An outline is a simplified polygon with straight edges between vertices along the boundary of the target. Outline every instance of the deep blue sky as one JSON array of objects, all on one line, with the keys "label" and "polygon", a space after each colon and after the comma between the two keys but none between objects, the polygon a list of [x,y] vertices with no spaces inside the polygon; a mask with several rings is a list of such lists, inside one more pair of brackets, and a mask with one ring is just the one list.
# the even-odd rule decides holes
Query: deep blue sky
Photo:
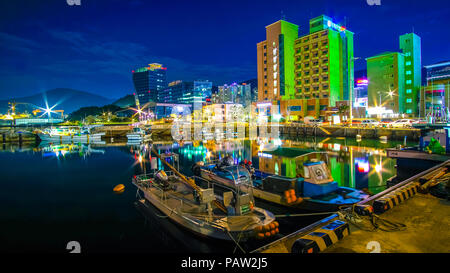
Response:
[{"label": "deep blue sky", "polygon": [[364,58],[381,52],[398,50],[398,36],[413,30],[422,38],[422,61],[424,65],[450,59],[450,8],[447,0],[381,0],[381,6],[369,6],[365,0],[305,0],[288,1],[272,0],[210,1],[186,0],[179,1],[127,0],[81,0],[81,6],[69,6],[65,0],[10,0],[0,2],[0,98],[19,97],[59,87],[73,88],[115,98],[134,92],[131,77],[131,69],[157,61],[168,67],[168,80],[177,80],[211,79],[215,85],[256,78],[256,43],[265,39],[265,26],[279,20],[283,11],[286,20],[300,26],[300,34],[308,33],[308,19],[323,14],[329,15],[337,23],[343,24],[346,20],[347,28],[355,33],[355,56],[362,58],[355,63],[357,69],[366,67]]}]

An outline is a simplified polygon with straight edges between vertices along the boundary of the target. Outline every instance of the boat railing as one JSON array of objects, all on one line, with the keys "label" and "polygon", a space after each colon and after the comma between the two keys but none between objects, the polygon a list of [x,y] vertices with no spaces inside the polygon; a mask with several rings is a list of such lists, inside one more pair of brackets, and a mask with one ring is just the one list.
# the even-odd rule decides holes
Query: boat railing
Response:
[{"label": "boat railing", "polygon": [[227,186],[222,183],[211,181],[198,176],[194,176],[192,177],[196,180],[199,180],[205,183],[207,183],[208,186],[206,187],[211,188],[214,190],[215,187],[217,187],[229,190],[236,194],[239,194],[237,190],[236,192],[236,188],[229,186]]}]

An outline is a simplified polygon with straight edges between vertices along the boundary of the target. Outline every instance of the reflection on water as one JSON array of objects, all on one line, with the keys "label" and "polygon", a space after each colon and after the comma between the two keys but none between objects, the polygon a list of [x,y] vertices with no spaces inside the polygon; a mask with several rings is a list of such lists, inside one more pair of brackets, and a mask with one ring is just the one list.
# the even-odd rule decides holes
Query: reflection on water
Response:
[{"label": "reflection on water", "polygon": [[[2,175],[0,197],[7,210],[3,210],[1,223],[3,232],[8,235],[0,238],[1,251],[47,250],[64,252],[66,243],[76,239],[86,251],[148,251],[153,252],[190,251],[198,252],[223,251],[232,251],[234,246],[224,246],[216,242],[210,243],[204,240],[198,240],[189,233],[164,219],[155,216],[155,210],[136,209],[136,189],[131,183],[132,176],[152,167],[161,163],[148,157],[148,147],[139,145],[111,144],[99,145],[71,144],[53,145],[41,144],[37,146],[0,145],[0,169]],[[383,143],[376,141],[360,141],[345,139],[324,139],[277,140],[276,144],[286,148],[295,149],[324,151],[328,156],[328,163],[334,178],[340,185],[362,189],[367,188],[374,194],[384,189],[386,179],[396,174],[395,161],[386,157],[385,148],[396,146],[397,142]],[[252,161],[256,168],[292,177],[297,176],[302,170],[298,167],[302,159],[292,157],[292,153],[280,154],[267,152],[268,144],[256,141],[243,140],[239,141],[175,143],[169,142],[159,142],[154,144],[160,152],[171,151],[179,153],[181,171],[190,176],[192,164],[198,161],[218,159],[231,154],[237,162],[245,159]],[[306,220],[292,219],[293,230],[311,223],[312,219]],[[125,184],[125,193],[118,195],[113,193],[112,188],[118,184]],[[284,229],[285,234],[291,230]]]}]

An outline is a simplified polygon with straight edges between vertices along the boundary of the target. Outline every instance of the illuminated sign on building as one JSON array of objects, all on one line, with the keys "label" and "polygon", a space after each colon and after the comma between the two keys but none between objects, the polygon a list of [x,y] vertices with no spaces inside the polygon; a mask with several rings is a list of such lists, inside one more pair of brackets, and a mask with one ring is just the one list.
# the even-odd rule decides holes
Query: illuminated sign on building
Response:
[{"label": "illuminated sign on building", "polygon": [[346,30],[347,29],[343,26],[341,26],[332,22],[333,21],[328,20],[327,25],[328,27],[341,32]]},{"label": "illuminated sign on building", "polygon": [[361,78],[363,79],[359,79],[358,78],[357,83],[358,86],[363,85],[368,85],[369,81],[367,79]]}]

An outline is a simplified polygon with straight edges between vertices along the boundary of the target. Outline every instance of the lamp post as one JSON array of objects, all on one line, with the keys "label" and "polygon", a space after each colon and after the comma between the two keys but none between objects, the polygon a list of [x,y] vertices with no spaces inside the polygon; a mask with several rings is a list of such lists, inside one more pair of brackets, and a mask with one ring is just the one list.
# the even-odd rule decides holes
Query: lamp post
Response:
[{"label": "lamp post", "polygon": [[[353,118],[353,103],[354,85],[354,77],[351,77],[350,94],[350,120],[354,119]],[[358,57],[356,57],[352,56],[351,58],[352,64],[352,68],[354,72],[354,61],[362,58]]]}]

